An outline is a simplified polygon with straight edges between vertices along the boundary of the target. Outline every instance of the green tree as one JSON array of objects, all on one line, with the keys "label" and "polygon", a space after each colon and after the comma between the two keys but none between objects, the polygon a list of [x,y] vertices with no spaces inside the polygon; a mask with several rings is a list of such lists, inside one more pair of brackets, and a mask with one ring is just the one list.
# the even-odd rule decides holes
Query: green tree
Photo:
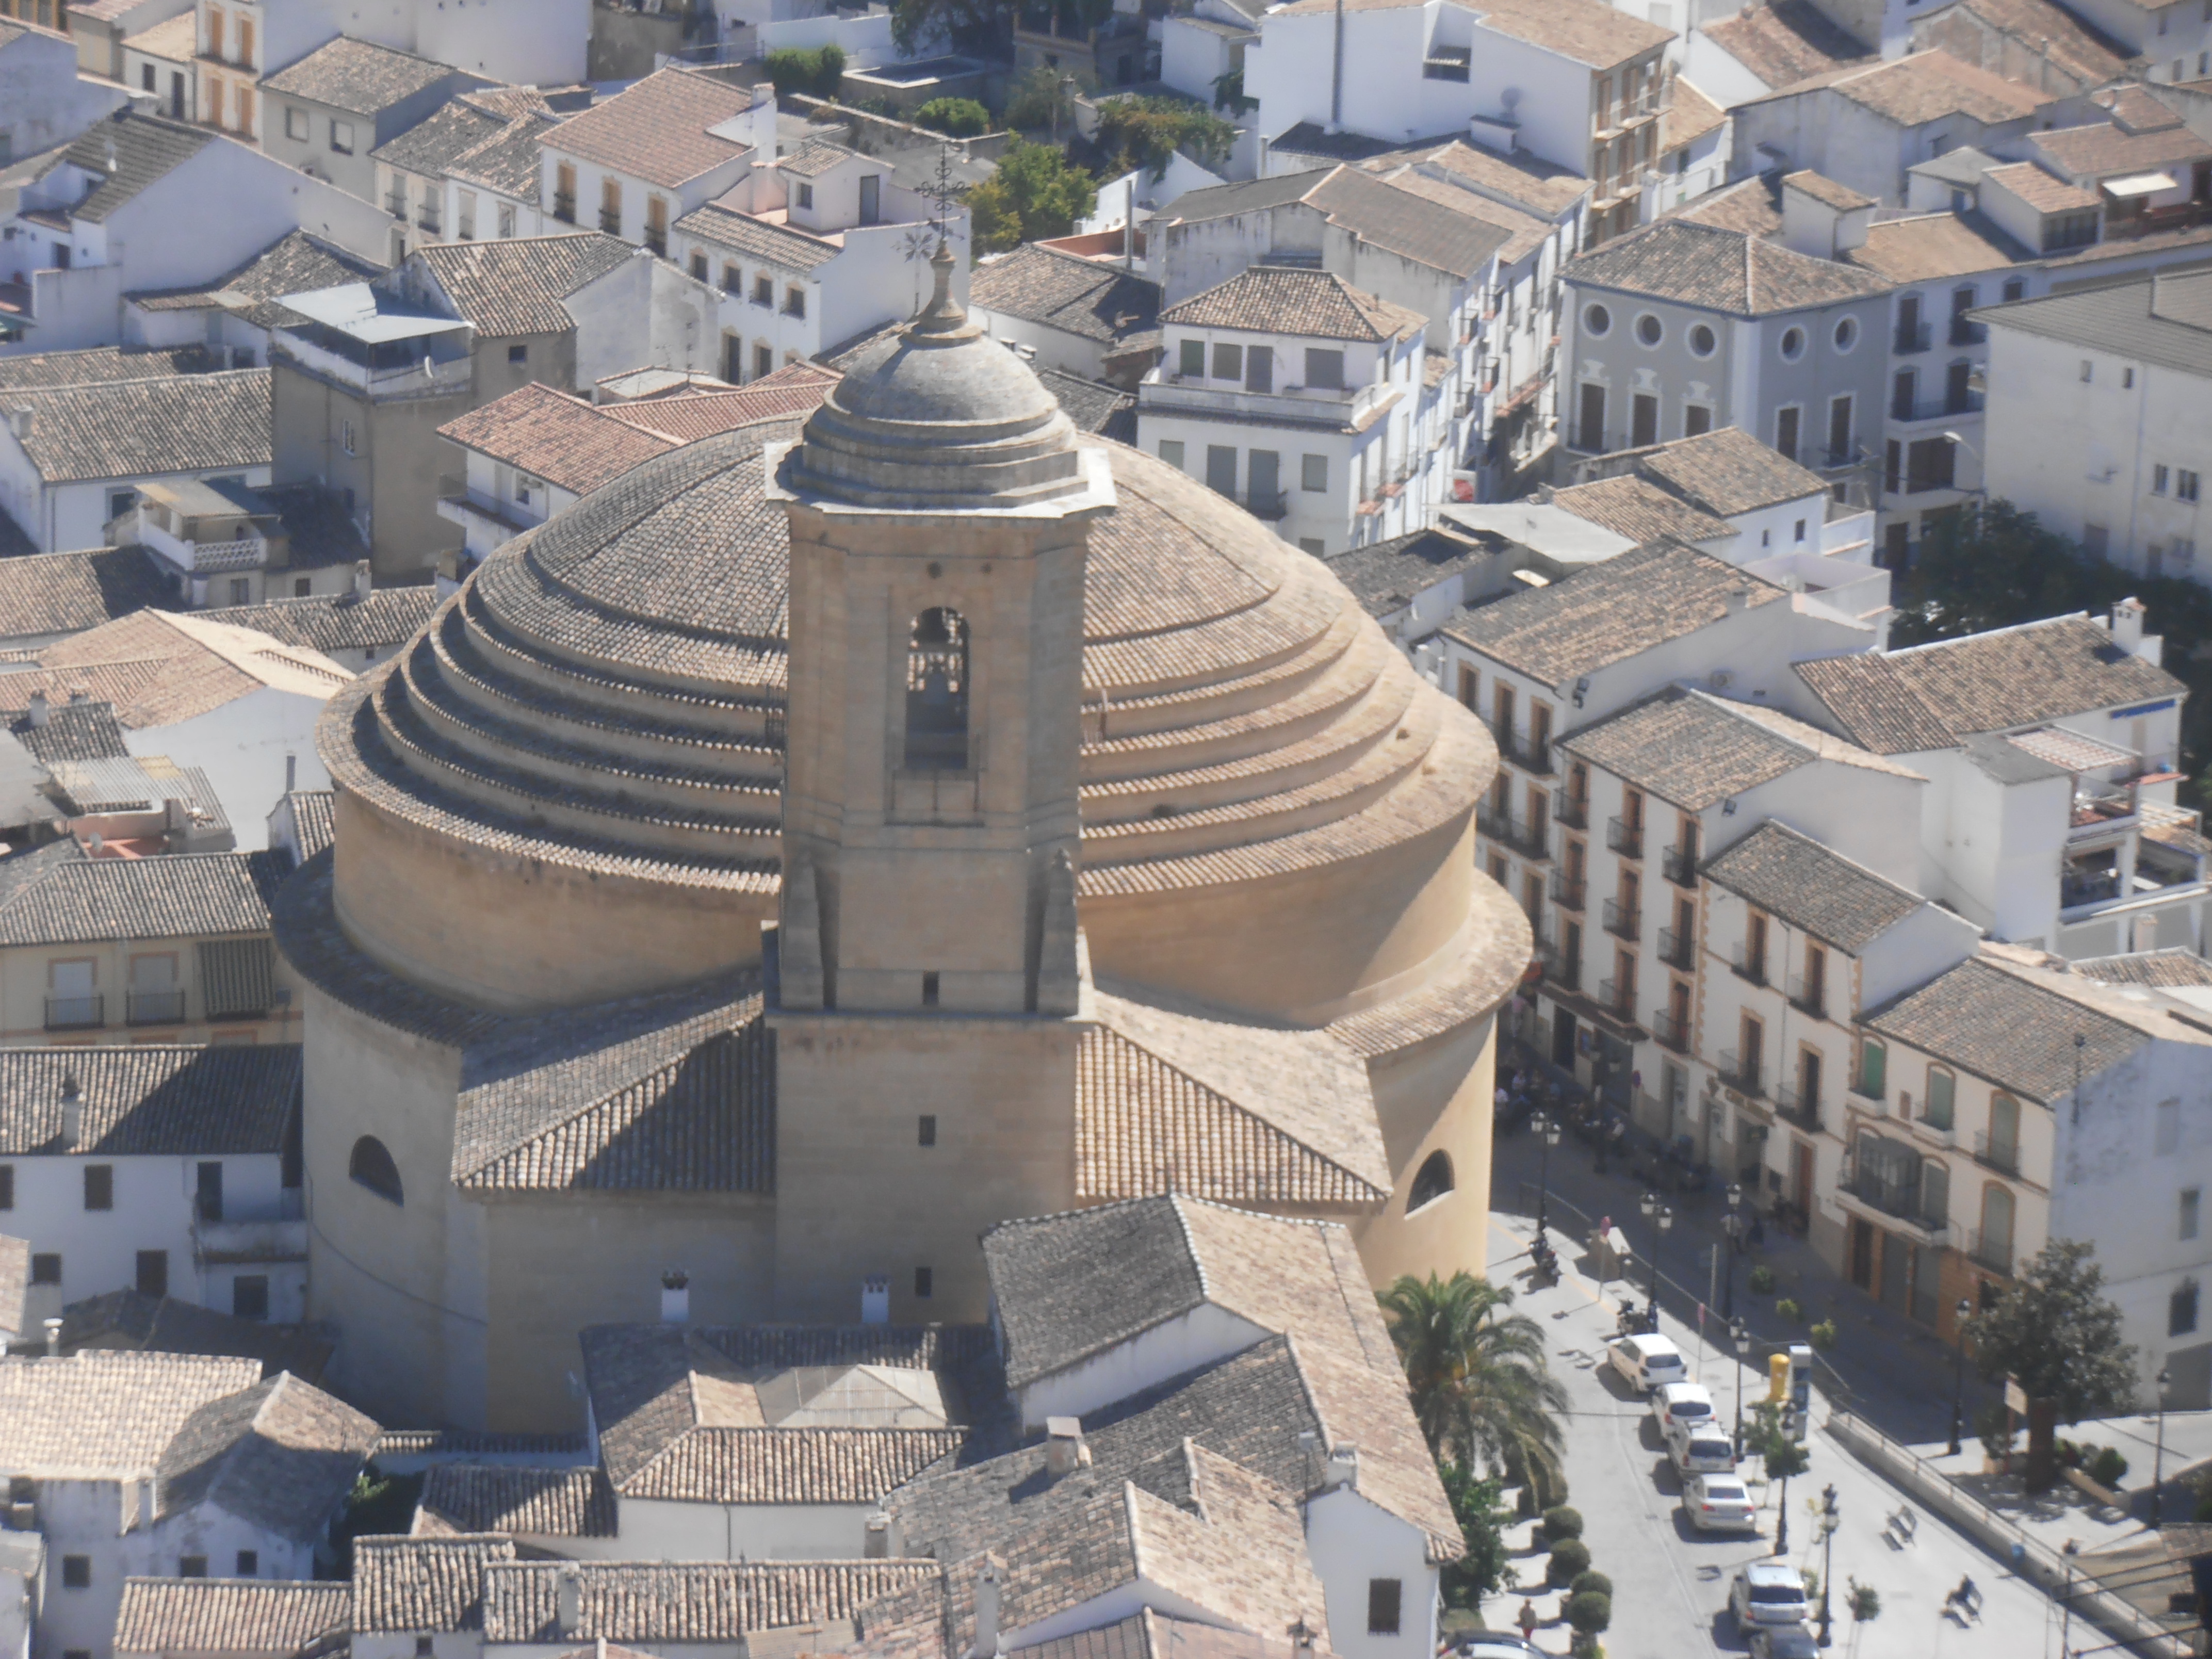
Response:
[{"label": "green tree", "polygon": [[1499,1589],[1504,1578],[1507,1552],[1503,1529],[1510,1519],[1500,1504],[1503,1481],[1497,1476],[1479,1477],[1455,1459],[1439,1464],[1439,1474],[1462,1531],[1467,1553],[1443,1567],[1441,1577],[1445,1607],[1479,1610],[1482,1599]]},{"label": "green tree", "polygon": [[2135,1400],[2136,1349],[2122,1340],[2123,1315],[2101,1292],[2102,1277],[2089,1243],[2053,1239],[2021,1269],[1994,1305],[1969,1318],[1963,1328],[1978,1370],[1986,1380],[2013,1376],[2030,1399],[2027,1486],[2030,1492],[2047,1491],[2055,1479],[2056,1425],[2131,1410]]},{"label": "green tree", "polygon": [[1845,1605],[1853,1620],[1850,1646],[1853,1653],[1856,1653],[1863,1627],[1877,1620],[1882,1610],[1881,1598],[1874,1586],[1863,1583],[1854,1577],[1848,1577]]},{"label": "green tree", "polygon": [[1096,186],[1087,171],[1069,165],[1061,152],[1053,147],[1015,141],[1000,156],[995,175],[969,189],[966,198],[972,216],[975,240],[984,252],[1002,252],[1025,241],[1069,234],[1079,220],[1094,212],[1097,200]]},{"label": "green tree", "polygon": [[1071,37],[1085,33],[1111,16],[1114,0],[894,0],[891,14],[895,40],[902,53],[911,53],[927,33],[941,27],[957,49],[990,49],[995,57],[1010,43],[1015,21],[1038,31],[1052,30]]},{"label": "green tree", "polygon": [[1118,169],[1149,168],[1155,180],[1164,176],[1171,158],[1181,150],[1205,166],[1217,166],[1226,160],[1234,143],[1235,130],[1213,112],[1195,102],[1174,97],[1126,95],[1103,100],[1097,106],[1099,120],[1094,140],[1103,152],[1115,158]]},{"label": "green tree", "polygon": [[939,97],[923,103],[915,112],[913,124],[953,137],[970,137],[982,134],[988,130],[989,114],[984,105],[973,99]]},{"label": "green tree", "polygon": [[1214,93],[1214,108],[1227,110],[1233,118],[1257,108],[1257,101],[1246,96],[1244,71],[1240,68],[1215,77],[1212,83]]},{"label": "green tree", "polygon": [[1073,131],[1075,98],[1082,85],[1078,77],[1054,66],[1041,64],[1023,74],[1012,85],[1003,118],[1006,126],[1021,131]]},{"label": "green tree", "polygon": [[782,48],[767,53],[764,64],[779,95],[804,94],[823,99],[836,98],[845,69],[845,55],[842,48],[831,43],[817,48]]},{"label": "green tree", "polygon": [[1756,1407],[1754,1425],[1747,1434],[1747,1448],[1757,1453],[1770,1482],[1779,1480],[1778,1522],[1776,1553],[1786,1552],[1788,1514],[1788,1481],[1794,1476],[1804,1474],[1809,1467],[1809,1455],[1806,1448],[1789,1433],[1783,1406],[1774,1401],[1762,1401]]},{"label": "green tree", "polygon": [[1534,1489],[1540,1504],[1555,1504],[1565,1497],[1559,1415],[1569,1407],[1567,1392],[1548,1371],[1542,1329],[1530,1317],[1509,1312],[1513,1293],[1462,1271],[1448,1280],[1402,1276],[1380,1296],[1407,1377],[1414,1411],[1433,1455],[1489,1468]]}]

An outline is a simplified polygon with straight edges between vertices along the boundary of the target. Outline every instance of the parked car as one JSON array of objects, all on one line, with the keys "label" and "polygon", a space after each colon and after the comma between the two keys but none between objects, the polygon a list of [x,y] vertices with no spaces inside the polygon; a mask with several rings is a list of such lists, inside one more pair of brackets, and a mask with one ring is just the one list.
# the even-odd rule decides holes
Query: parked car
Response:
[{"label": "parked car", "polygon": [[1461,1659],[1531,1659],[1532,1656],[1540,1659],[1544,1650],[1516,1634],[1508,1632],[1477,1632],[1461,1637],[1452,1645],[1450,1651]]},{"label": "parked car", "polygon": [[1782,1563],[1762,1559],[1739,1569],[1731,1585],[1729,1607],[1740,1634],[1757,1629],[1802,1626],[1810,1613],[1803,1578],[1796,1568]]},{"label": "parked car", "polygon": [[1673,1434],[1678,1428],[1709,1426],[1715,1419],[1714,1405],[1710,1393],[1704,1386],[1692,1382],[1668,1382],[1653,1389],[1650,1407],[1662,1437]]},{"label": "parked car", "polygon": [[1657,1334],[1637,1334],[1619,1338],[1608,1346],[1613,1368],[1637,1390],[1645,1393],[1665,1384],[1684,1381],[1687,1370],[1678,1347],[1670,1339]]},{"label": "parked car", "polygon": [[[1680,1509],[1693,1528],[1699,1531],[1720,1530],[1757,1533],[1757,1506],[1741,1480],[1732,1474],[1698,1474],[1687,1476],[1683,1482]],[[1797,1581],[1801,1605],[1802,1601],[1802,1580]]]},{"label": "parked car", "polygon": [[1750,1638],[1749,1646],[1752,1659],[1822,1659],[1814,1632],[1803,1624],[1793,1626],[1762,1628],[1753,1632]]},{"label": "parked car", "polygon": [[1726,1474],[1734,1472],[1737,1461],[1735,1446],[1726,1431],[1715,1424],[1685,1425],[1666,1437],[1665,1444],[1673,1466],[1682,1474]]}]

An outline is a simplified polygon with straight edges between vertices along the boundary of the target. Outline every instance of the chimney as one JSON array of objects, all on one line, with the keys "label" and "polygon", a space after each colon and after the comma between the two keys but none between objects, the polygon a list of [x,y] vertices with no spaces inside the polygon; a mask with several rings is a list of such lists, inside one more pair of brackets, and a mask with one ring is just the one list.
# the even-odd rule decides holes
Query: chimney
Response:
[{"label": "chimney", "polygon": [[2132,654],[2142,655],[2144,639],[2145,608],[2138,598],[2131,596],[2115,602],[2111,610],[2110,631],[2115,644]]},{"label": "chimney", "polygon": [[46,693],[42,690],[33,692],[28,701],[28,718],[30,726],[34,729],[45,728],[49,720],[49,702]]},{"label": "chimney", "polygon": [[82,1129],[83,1111],[80,1089],[74,1074],[65,1074],[60,1095],[62,1144],[66,1151],[77,1148]]},{"label": "chimney", "polygon": [[1875,204],[1872,199],[1808,169],[1786,174],[1782,181],[1783,244],[1794,251],[1822,259],[1836,259],[1864,244]]},{"label": "chimney", "polygon": [[890,1516],[879,1512],[870,1516],[866,1524],[863,1559],[873,1560],[887,1559],[890,1553]]},{"label": "chimney", "polygon": [[680,1324],[688,1322],[689,1314],[688,1273],[681,1267],[671,1267],[661,1275],[661,1318],[664,1322]]},{"label": "chimney", "polygon": [[581,1626],[581,1576],[580,1569],[574,1565],[564,1565],[558,1570],[556,1580],[556,1623],[559,1634],[564,1638],[574,1637]]},{"label": "chimney", "polygon": [[27,439],[33,434],[34,421],[34,410],[32,405],[20,404],[9,409],[9,415],[10,428],[18,439]]},{"label": "chimney", "polygon": [[141,1527],[149,1527],[156,1517],[156,1481],[150,1474],[138,1482],[139,1523]]},{"label": "chimney", "polygon": [[1358,1455],[1355,1445],[1341,1443],[1330,1449],[1323,1489],[1332,1491],[1340,1487],[1356,1491],[1358,1487]]},{"label": "chimney", "polygon": [[1078,1417],[1052,1416],[1047,1419],[1047,1470],[1055,1480],[1090,1464],[1091,1457]]},{"label": "chimney", "polygon": [[872,1274],[864,1278],[861,1292],[860,1322],[865,1325],[889,1324],[889,1279],[887,1275]]},{"label": "chimney", "polygon": [[70,705],[80,705],[87,703],[90,701],[88,690],[84,686],[70,687],[68,699]]},{"label": "chimney", "polygon": [[977,1574],[974,1592],[975,1614],[975,1640],[968,1659],[994,1659],[1000,1651],[1000,1617],[1001,1568],[995,1557],[987,1557]]},{"label": "chimney", "polygon": [[356,562],[353,576],[352,592],[356,599],[366,599],[372,590],[372,568],[370,560],[363,559]]},{"label": "chimney", "polygon": [[1726,613],[1732,616],[1741,613],[1748,608],[1749,593],[1747,588],[1735,588],[1727,594],[1725,603]]},{"label": "chimney", "polygon": [[50,1357],[59,1357],[61,1351],[61,1339],[64,1320],[58,1316],[49,1316],[43,1321],[46,1340],[46,1354]]}]

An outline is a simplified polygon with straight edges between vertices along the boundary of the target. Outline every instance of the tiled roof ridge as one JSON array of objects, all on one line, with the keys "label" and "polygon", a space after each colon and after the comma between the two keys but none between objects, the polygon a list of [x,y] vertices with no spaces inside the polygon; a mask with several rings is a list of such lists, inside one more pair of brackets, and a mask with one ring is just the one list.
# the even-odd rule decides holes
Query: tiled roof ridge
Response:
[{"label": "tiled roof ridge", "polygon": [[1782,818],[1770,817],[1743,838],[1707,860],[1705,867],[1708,872],[1757,836],[1772,833],[1819,851],[1824,855],[1851,867],[1856,872],[1890,889],[1900,896],[1914,898],[1924,906],[1931,900],[1834,848],[1831,844],[1796,828]]},{"label": "tiled roof ridge", "polygon": [[269,373],[265,366],[258,367],[147,374],[131,378],[81,381],[45,386],[8,386],[4,395],[11,401],[25,398],[39,398],[140,386],[150,383],[169,384],[182,381],[195,385],[239,380]]},{"label": "tiled roof ridge", "polygon": [[1204,1255],[1199,1248],[1181,1206],[1188,1195],[1178,1191],[1172,1191],[1167,1195],[1170,1212],[1174,1216],[1187,1255],[1192,1264],[1200,1299],[1209,1301],[1212,1299],[1213,1291]]},{"label": "tiled roof ridge", "polygon": [[2020,633],[2076,621],[2099,625],[2089,611],[2082,610],[1978,630],[1972,634],[1929,641],[1891,649],[1878,654],[1893,658],[1924,653],[2004,635]]}]

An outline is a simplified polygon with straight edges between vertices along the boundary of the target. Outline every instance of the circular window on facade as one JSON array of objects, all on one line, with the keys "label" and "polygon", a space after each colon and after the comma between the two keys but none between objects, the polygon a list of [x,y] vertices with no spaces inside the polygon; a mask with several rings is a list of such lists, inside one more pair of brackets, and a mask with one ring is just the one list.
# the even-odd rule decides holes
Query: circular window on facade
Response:
[{"label": "circular window on facade", "polygon": [[1835,326],[1832,337],[1835,349],[1839,353],[1846,353],[1853,349],[1858,337],[1858,325],[1855,319],[1847,317],[1838,320]]},{"label": "circular window on facade", "polygon": [[1717,337],[1711,326],[1698,323],[1689,331],[1688,337],[1689,349],[1695,356],[1701,358],[1710,357],[1717,349]]},{"label": "circular window on facade", "polygon": [[1802,356],[1805,345],[1805,336],[1802,328],[1792,326],[1784,331],[1779,343],[1779,349],[1785,360],[1795,361]]},{"label": "circular window on facade", "polygon": [[1609,312],[1603,305],[1591,304],[1586,307],[1583,315],[1583,325],[1588,333],[1594,337],[1601,337],[1609,332],[1611,323]]},{"label": "circular window on facade", "polygon": [[1660,319],[1652,313],[1646,313],[1638,317],[1636,323],[1636,332],[1638,341],[1646,347],[1657,347],[1664,337],[1664,327]]}]

